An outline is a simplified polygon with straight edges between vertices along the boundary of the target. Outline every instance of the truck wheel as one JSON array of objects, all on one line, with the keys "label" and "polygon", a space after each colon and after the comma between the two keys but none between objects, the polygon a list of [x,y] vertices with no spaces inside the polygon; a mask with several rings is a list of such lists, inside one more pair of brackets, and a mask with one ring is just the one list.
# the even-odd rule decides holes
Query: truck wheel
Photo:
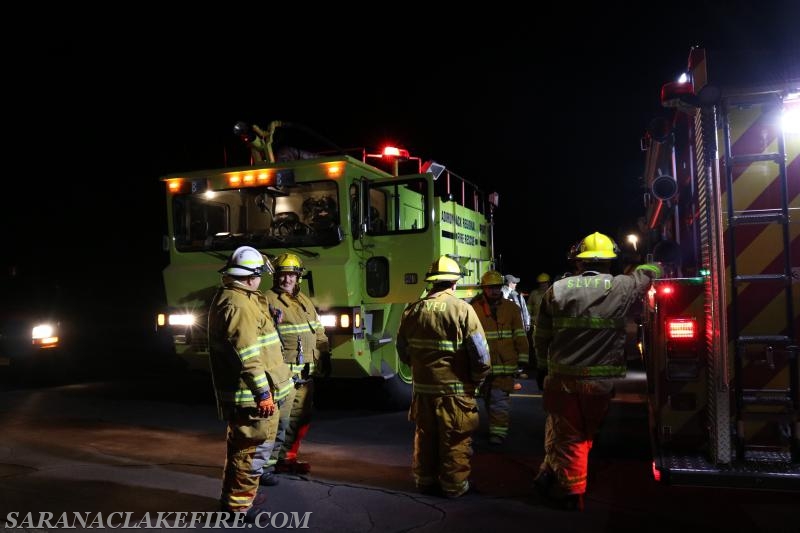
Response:
[{"label": "truck wheel", "polygon": [[384,408],[391,411],[397,411],[406,410],[410,407],[412,396],[412,386],[410,380],[406,381],[400,374],[396,374],[392,377],[384,380],[381,388]]}]

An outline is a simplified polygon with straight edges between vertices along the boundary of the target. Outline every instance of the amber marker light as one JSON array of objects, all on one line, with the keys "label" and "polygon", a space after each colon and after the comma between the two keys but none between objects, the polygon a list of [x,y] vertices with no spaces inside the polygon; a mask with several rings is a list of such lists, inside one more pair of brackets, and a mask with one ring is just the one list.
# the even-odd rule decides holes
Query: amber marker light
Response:
[{"label": "amber marker light", "polygon": [[176,193],[180,191],[182,184],[182,180],[180,179],[172,179],[167,181],[167,186],[170,193]]},{"label": "amber marker light", "polygon": [[332,164],[327,166],[327,175],[332,178],[337,178],[342,175],[343,169],[341,165],[337,164]]}]

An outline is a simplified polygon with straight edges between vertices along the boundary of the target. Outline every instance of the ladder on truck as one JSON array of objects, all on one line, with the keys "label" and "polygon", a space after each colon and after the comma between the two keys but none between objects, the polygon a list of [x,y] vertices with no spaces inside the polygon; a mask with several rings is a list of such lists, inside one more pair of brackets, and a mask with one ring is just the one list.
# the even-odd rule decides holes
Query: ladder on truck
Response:
[{"label": "ladder on truck", "polygon": [[[737,153],[732,138],[732,116],[742,109],[759,109],[769,116],[776,116],[782,108],[783,96],[780,91],[765,91],[756,93],[724,95],[718,105],[724,144],[724,176],[727,193],[726,233],[727,259],[730,275],[723,293],[728,295],[728,331],[733,358],[732,426],[735,449],[735,462],[752,464],[767,463],[769,470],[796,472],[800,453],[798,430],[798,345],[794,322],[795,304],[792,295],[792,269],[790,247],[790,203],[787,173],[787,157],[784,132],[777,126],[774,140],[764,138],[762,152]],[[746,247],[768,234],[775,247],[763,253],[776,253],[770,271],[748,271],[742,259]],[[762,172],[746,172],[746,167],[755,163],[777,169],[777,176],[771,186],[779,188],[779,202],[768,206],[755,201],[743,208],[752,198],[738,199],[736,195],[752,195],[767,180]],[[750,298],[756,292],[773,296],[767,304],[779,308],[769,320],[751,321],[757,323],[758,329],[741,317],[746,313],[752,319],[756,304]],[[775,435],[780,445],[765,445],[752,434]],[[761,180],[751,187],[741,180]]]}]

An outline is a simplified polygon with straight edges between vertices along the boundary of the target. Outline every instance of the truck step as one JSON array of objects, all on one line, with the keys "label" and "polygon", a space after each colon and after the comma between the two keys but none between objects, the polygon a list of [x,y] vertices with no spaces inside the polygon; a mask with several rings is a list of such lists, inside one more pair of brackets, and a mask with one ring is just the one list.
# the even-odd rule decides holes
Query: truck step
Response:
[{"label": "truck step", "polygon": [[790,389],[742,389],[742,400],[745,405],[760,405],[783,406],[791,409],[793,405],[791,391]]}]

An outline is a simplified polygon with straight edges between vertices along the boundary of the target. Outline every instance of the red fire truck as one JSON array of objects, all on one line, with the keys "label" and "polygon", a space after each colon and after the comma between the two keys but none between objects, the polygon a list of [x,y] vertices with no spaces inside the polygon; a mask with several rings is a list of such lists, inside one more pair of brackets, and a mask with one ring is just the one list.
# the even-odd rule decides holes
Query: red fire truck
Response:
[{"label": "red fire truck", "polygon": [[[691,49],[687,70],[680,80],[662,86],[661,103],[669,115],[652,121],[645,137],[647,203],[645,250],[665,267],[665,276],[653,285],[643,317],[643,353],[647,374],[655,478],[672,483],[800,490],[800,455],[798,369],[800,322],[800,81],[769,76],[737,83],[705,48]],[[737,73],[746,74],[745,65],[738,63]]]}]

